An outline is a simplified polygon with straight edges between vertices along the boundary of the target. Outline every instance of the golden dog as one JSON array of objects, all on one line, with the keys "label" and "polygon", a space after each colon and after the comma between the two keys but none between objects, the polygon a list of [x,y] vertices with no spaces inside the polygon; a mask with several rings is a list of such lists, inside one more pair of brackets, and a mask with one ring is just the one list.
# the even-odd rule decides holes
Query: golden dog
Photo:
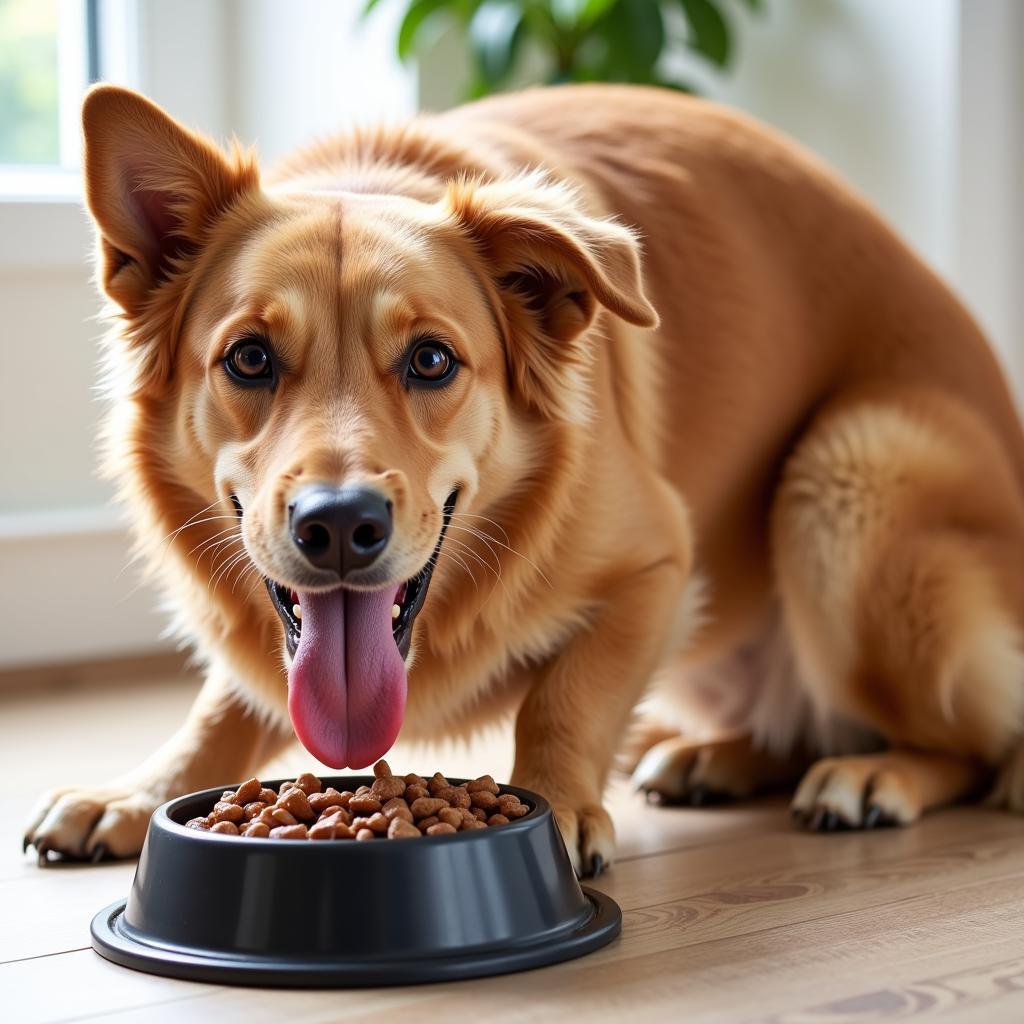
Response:
[{"label": "golden dog", "polygon": [[734,112],[667,92],[631,87],[567,87],[493,99],[394,129],[356,131],[294,155],[263,183],[250,155],[223,152],[132,92],[101,85],[84,102],[86,198],[99,232],[99,284],[118,309],[108,343],[107,465],[120,482],[147,552],[208,672],[188,722],[143,768],[103,788],[62,790],[45,797],[26,836],[39,850],[86,856],[137,854],[153,807],[180,792],[243,779],[294,732],[327,765],[361,767],[386,752],[398,733],[423,738],[472,729],[487,708],[517,711],[514,782],[548,795],[578,871],[593,873],[612,860],[614,837],[601,792],[634,710],[647,692],[652,704],[636,741],[638,785],[669,800],[740,796],[798,780],[793,812],[812,828],[905,823],[998,777],[995,800],[1018,809],[1024,801],[1024,759],[1019,754],[1024,676],[1024,439],[1002,375],[980,332],[952,295],[863,202],[804,152]]}]

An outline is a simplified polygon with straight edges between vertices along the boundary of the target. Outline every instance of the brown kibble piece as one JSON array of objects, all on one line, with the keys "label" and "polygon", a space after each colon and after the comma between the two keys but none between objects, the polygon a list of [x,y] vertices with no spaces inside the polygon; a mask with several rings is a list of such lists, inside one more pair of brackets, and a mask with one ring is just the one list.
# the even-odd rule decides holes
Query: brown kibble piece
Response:
[{"label": "brown kibble piece", "polygon": [[421,831],[425,832],[430,827],[438,823],[440,819],[435,815],[434,815],[421,819],[415,823],[420,829]]},{"label": "brown kibble piece", "polygon": [[435,796],[439,790],[443,789],[452,788],[447,779],[440,772],[436,772],[427,783],[428,790],[431,796]]},{"label": "brown kibble piece", "polygon": [[[297,819],[285,808],[279,806],[268,809],[271,820],[274,826],[290,827],[298,824]],[[261,814],[260,819],[271,825]]]},{"label": "brown kibble piece", "polygon": [[253,838],[268,838],[270,834],[270,829],[267,825],[260,821],[251,821],[241,833],[242,836]]},{"label": "brown kibble piece", "polygon": [[344,807],[348,802],[339,791],[332,787],[323,792],[315,793],[308,797],[308,801],[313,811],[319,814],[331,806]]},{"label": "brown kibble piece", "polygon": [[352,816],[346,809],[335,806],[331,806],[324,810],[319,820],[324,820],[336,816],[347,825],[351,825],[353,820]]},{"label": "brown kibble piece", "polygon": [[438,813],[437,816],[442,823],[447,823],[457,830],[461,827],[463,820],[460,810],[451,807],[441,809]]},{"label": "brown kibble piece", "polygon": [[387,833],[390,822],[380,811],[372,815],[367,821],[366,826],[372,831],[383,836]]},{"label": "brown kibble piece", "polygon": [[420,797],[413,801],[410,806],[414,819],[418,820],[426,817],[435,815],[443,808],[449,806],[445,800],[431,797]]},{"label": "brown kibble piece", "polygon": [[236,804],[219,801],[214,807],[210,817],[215,823],[226,822],[230,822],[236,824],[244,819],[244,811],[242,807]]},{"label": "brown kibble piece", "polygon": [[308,830],[308,838],[313,840],[330,839],[352,839],[355,834],[339,813],[319,821]]},{"label": "brown kibble piece", "polygon": [[272,789],[264,787],[260,791],[258,799],[269,806],[271,806],[275,804],[278,798],[278,793]]},{"label": "brown kibble piece", "polygon": [[353,812],[359,815],[376,813],[382,809],[382,803],[374,797],[369,795],[362,796],[356,795],[349,801],[348,808]]},{"label": "brown kibble piece", "polygon": [[447,834],[455,834],[458,830],[450,824],[442,821],[427,828],[426,835],[433,836]]},{"label": "brown kibble piece", "polygon": [[430,797],[429,789],[425,785],[417,784],[407,784],[404,796],[407,801],[411,803],[417,799]]},{"label": "brown kibble piece", "polygon": [[311,821],[317,817],[311,806],[304,790],[300,789],[292,789],[286,794],[280,797],[277,803],[278,807],[283,808],[289,812],[299,821]]},{"label": "brown kibble piece", "polygon": [[373,766],[373,774],[376,779],[392,777],[392,771],[386,760],[382,759]]},{"label": "brown kibble piece", "polygon": [[505,794],[497,797],[497,802],[498,812],[506,816],[510,819],[521,817],[527,813],[528,808],[520,802],[519,798],[513,794]]},{"label": "brown kibble piece", "polygon": [[306,826],[302,824],[296,824],[288,826],[280,826],[270,830],[269,837],[275,839],[295,840],[300,839],[306,839],[308,834]]},{"label": "brown kibble piece", "polygon": [[383,777],[375,780],[370,790],[370,794],[383,803],[394,798],[402,796],[405,792],[406,788],[406,784],[402,780],[391,777]]},{"label": "brown kibble piece", "polygon": [[364,841],[376,839],[376,835],[370,828],[360,828],[355,834],[356,841]]},{"label": "brown kibble piece", "polygon": [[322,788],[321,780],[311,773],[305,772],[298,776],[294,783],[307,797],[311,794],[320,792]]},{"label": "brown kibble piece", "polygon": [[470,794],[478,792],[488,792],[495,796],[499,796],[500,790],[491,775],[484,775],[466,784],[466,788]]},{"label": "brown kibble piece", "polygon": [[472,807],[470,809],[476,820],[486,823],[488,815],[484,809],[479,807]]},{"label": "brown kibble piece", "polygon": [[473,818],[472,820],[463,824],[462,831],[469,831],[478,829],[487,828],[487,822]]},{"label": "brown kibble piece", "polygon": [[405,800],[400,797],[396,797],[386,802],[382,808],[382,812],[389,821],[397,814],[409,821],[413,820],[411,812]]},{"label": "brown kibble piece", "polygon": [[234,794],[234,802],[243,806],[252,802],[258,799],[262,788],[260,780],[256,778],[252,778],[241,785]]},{"label": "brown kibble piece", "polygon": [[436,798],[444,799],[453,807],[469,807],[471,804],[471,797],[464,787],[448,787],[439,790],[434,794]]},{"label": "brown kibble piece", "polygon": [[485,790],[479,790],[471,793],[471,805],[487,810],[491,810],[497,806],[497,797],[489,791]]},{"label": "brown kibble piece", "polygon": [[422,832],[414,825],[400,817],[394,817],[390,823],[387,834],[389,839],[408,838],[420,837]]},{"label": "brown kibble piece", "polygon": [[186,823],[186,827],[201,830],[209,830],[211,826],[209,819],[204,817],[197,817],[192,819],[191,819]]},{"label": "brown kibble piece", "polygon": [[489,817],[486,824],[489,826],[508,824],[510,819],[503,814],[497,813]]},{"label": "brown kibble piece", "polygon": [[235,803],[235,790],[225,790],[222,794],[219,802],[224,802]]},{"label": "brown kibble piece", "polygon": [[228,820],[222,820],[213,825],[209,831],[224,834],[238,835],[239,831],[237,825]]},{"label": "brown kibble piece", "polygon": [[422,786],[425,788],[427,784],[426,780],[421,776],[415,773],[411,773],[404,776],[403,779],[407,785],[417,785]]},{"label": "brown kibble piece", "polygon": [[256,800],[246,804],[243,809],[243,816],[245,821],[250,821],[254,818],[258,817],[268,805],[262,801]]}]

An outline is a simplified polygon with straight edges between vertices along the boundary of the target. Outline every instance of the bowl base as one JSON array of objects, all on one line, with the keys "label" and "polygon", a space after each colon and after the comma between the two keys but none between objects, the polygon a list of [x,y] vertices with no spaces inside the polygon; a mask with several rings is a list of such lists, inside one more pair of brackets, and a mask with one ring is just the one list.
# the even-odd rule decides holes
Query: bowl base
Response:
[{"label": "bowl base", "polygon": [[124,929],[122,920],[126,902],[122,900],[100,911],[91,922],[92,947],[103,957],[119,965],[149,973],[198,982],[274,987],[340,988],[422,984],[496,975],[542,967],[586,955],[612,941],[621,931],[621,910],[607,895],[583,886],[583,892],[593,911],[588,921],[578,929],[545,942],[499,948],[482,952],[404,959],[337,962],[326,959],[294,959],[221,955],[208,951],[163,947],[141,942]]}]

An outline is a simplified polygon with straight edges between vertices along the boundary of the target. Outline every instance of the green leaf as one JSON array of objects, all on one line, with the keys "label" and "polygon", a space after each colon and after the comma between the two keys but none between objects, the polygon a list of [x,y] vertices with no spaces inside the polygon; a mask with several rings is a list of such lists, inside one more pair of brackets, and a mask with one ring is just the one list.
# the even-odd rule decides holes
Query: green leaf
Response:
[{"label": "green leaf", "polygon": [[[550,10],[552,19],[563,32],[577,33],[586,29],[600,17],[615,3],[621,2],[621,0],[547,0],[547,5]],[[635,0],[626,0],[627,4]]]},{"label": "green leaf", "polygon": [[426,22],[435,14],[449,6],[447,0],[413,0],[408,9],[400,25],[397,42],[397,53],[400,59],[404,61],[413,55],[421,32]]},{"label": "green leaf", "polygon": [[579,19],[582,24],[587,25],[591,24],[604,14],[607,10],[617,0],[584,0],[584,2]]},{"label": "green leaf", "polygon": [[382,0],[366,0],[361,12],[360,17],[361,19],[365,19]]},{"label": "green leaf", "polygon": [[484,0],[475,13],[469,25],[468,33],[470,46],[475,57],[480,75],[484,82],[492,88],[500,85],[507,77],[515,61],[524,17],[523,5],[515,0]]},{"label": "green leaf", "polygon": [[680,0],[690,29],[690,47],[720,66],[725,68],[729,61],[731,42],[729,28],[718,6],[711,0]]},{"label": "green leaf", "polygon": [[611,81],[623,81],[647,83],[653,80],[654,69],[665,43],[665,31],[660,5],[656,0],[619,0],[609,7],[606,15],[594,28],[602,34],[606,49],[603,77]]},{"label": "green leaf", "polygon": [[764,8],[763,0],[742,0],[751,11],[758,12],[762,11]]}]

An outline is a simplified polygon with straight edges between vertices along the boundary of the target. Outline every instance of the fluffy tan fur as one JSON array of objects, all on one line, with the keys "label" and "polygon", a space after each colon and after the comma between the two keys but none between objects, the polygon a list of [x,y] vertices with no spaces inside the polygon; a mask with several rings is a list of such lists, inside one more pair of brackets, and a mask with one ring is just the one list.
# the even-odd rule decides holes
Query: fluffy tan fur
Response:
[{"label": "fluffy tan fur", "polygon": [[[1020,805],[1021,623],[1024,610],[1024,438],[998,366],[972,320],[942,284],[857,197],[806,153],[740,115],[694,99],[629,87],[577,87],[502,97],[395,128],[350,133],[293,156],[262,184],[248,154],[224,155],[133,93],[100,86],[85,101],[87,198],[99,232],[100,284],[119,309],[108,343],[112,407],[107,426],[108,461],[134,514],[142,547],[210,671],[191,723],[143,770],[98,792],[66,790],[43,799],[28,834],[40,846],[74,854],[138,852],[151,806],[177,792],[242,776],[287,735],[281,631],[259,577],[291,582],[302,575],[283,520],[289,495],[306,481],[368,481],[394,500],[396,529],[389,565],[397,582],[422,567],[437,540],[444,497],[457,485],[460,502],[414,637],[406,734],[428,736],[475,727],[486,708],[517,711],[515,781],[548,794],[578,869],[597,870],[613,856],[613,828],[600,800],[615,750],[650,681],[662,706],[685,695],[690,735],[681,739],[660,718],[646,730],[637,781],[666,798],[742,795],[792,781],[816,754],[842,749],[861,754],[820,761],[801,784],[794,808],[812,825],[900,822],[971,791],[1009,757],[1003,802]],[[398,387],[388,368],[416,330],[446,337],[466,365],[448,390],[415,396]],[[270,336],[287,369],[276,394],[238,391],[219,368],[227,346],[250,330]],[[246,510],[237,525],[230,495]]]}]

